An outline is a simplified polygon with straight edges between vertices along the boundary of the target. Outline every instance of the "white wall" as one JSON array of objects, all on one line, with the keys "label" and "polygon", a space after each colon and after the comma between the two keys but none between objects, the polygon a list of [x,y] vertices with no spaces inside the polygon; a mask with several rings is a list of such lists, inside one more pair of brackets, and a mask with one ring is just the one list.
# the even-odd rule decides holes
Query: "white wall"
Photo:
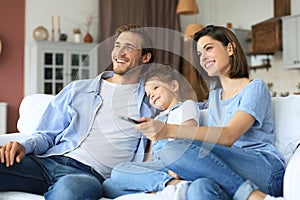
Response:
[{"label": "white wall", "polygon": [[231,22],[235,28],[251,29],[251,25],[266,19],[273,17],[273,0],[237,0],[196,0],[199,8],[200,12],[197,16],[181,16],[181,22],[183,30],[187,24],[196,22],[205,25],[211,24],[218,25],[223,25],[225,26],[227,22]]},{"label": "white wall", "polygon": [[31,93],[25,89],[29,87],[26,84],[30,82],[28,79],[30,70],[29,57],[30,44],[34,40],[33,35],[34,29],[38,26],[44,26],[48,31],[49,35],[48,40],[51,41],[51,16],[54,16],[55,40],[56,42],[58,40],[57,25],[57,17],[60,16],[61,20],[61,33],[66,33],[68,36],[67,42],[74,42],[73,33],[73,28],[81,28],[82,39],[86,33],[86,27],[84,24],[88,16],[92,15],[96,16],[95,20],[90,29],[90,34],[93,36],[94,42],[97,42],[98,36],[98,22],[97,18],[98,14],[98,0],[26,0],[25,5],[25,34],[24,77],[24,96]]},{"label": "white wall", "polygon": [[[251,30],[251,26],[273,17],[274,13],[273,0],[201,0],[197,0],[198,6],[200,10],[199,14],[195,16],[181,16],[181,20],[182,30],[184,30],[187,25],[191,23],[199,23],[204,25],[213,24],[226,26],[226,22],[231,22],[235,28],[241,28]],[[267,71],[265,68],[250,72],[252,78],[260,78],[269,83],[273,83],[273,91],[276,91],[278,96],[283,92],[287,92],[291,93],[295,92],[299,92],[296,86],[300,80],[300,69],[295,69],[291,70],[285,69],[282,65],[282,52],[276,52],[274,56],[273,55],[271,61],[272,67]],[[300,0],[291,0],[291,14],[294,15],[300,14]]]},{"label": "white wall", "polygon": [[[92,13],[98,16],[98,0],[26,0],[25,50],[25,74],[29,66],[28,61],[28,44],[33,40],[32,33],[35,27],[40,25],[45,26],[50,33],[51,25],[51,15],[55,16],[55,26],[57,23],[57,16],[60,15],[61,19],[62,32],[69,34],[69,41],[73,41],[73,29],[79,26],[83,29],[84,25],[83,24],[87,16]],[[225,26],[227,22],[231,22],[235,28],[241,28],[250,30],[252,25],[256,24],[273,17],[274,13],[273,4],[273,0],[197,0],[200,11],[199,15],[189,16],[181,16],[182,31],[189,23],[199,23],[204,25],[213,24]],[[267,82],[272,82],[274,91],[275,91],[279,94],[286,91],[291,93],[297,91],[296,85],[300,80],[300,69],[289,70],[282,68],[282,52],[276,52],[271,61],[272,66],[268,71],[264,69],[256,70],[256,72],[251,71],[251,77],[254,78],[256,77],[261,78]],[[291,0],[291,14],[295,15],[300,13],[300,0]],[[97,21],[91,28],[91,33],[96,40],[98,38]]]},{"label": "white wall", "polygon": [[[57,40],[57,16],[60,15],[61,19],[61,32],[68,34],[68,41],[73,41],[73,29],[80,27],[83,37],[86,32],[86,26],[84,25],[86,18],[90,15],[98,16],[98,0],[26,0],[26,4],[25,39],[26,43],[33,40],[33,30],[38,26],[43,26],[47,29],[50,34],[48,40],[51,40],[51,16],[54,16],[54,20],[56,40]],[[98,21],[96,17],[91,29],[90,33],[92,34],[93,38],[97,40],[98,36]]]}]

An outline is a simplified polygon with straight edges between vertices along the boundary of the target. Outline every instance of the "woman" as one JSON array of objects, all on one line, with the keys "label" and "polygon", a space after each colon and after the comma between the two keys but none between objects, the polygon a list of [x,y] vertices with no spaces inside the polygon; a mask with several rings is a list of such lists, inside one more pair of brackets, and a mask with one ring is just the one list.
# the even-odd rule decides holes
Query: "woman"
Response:
[{"label": "woman", "polygon": [[186,138],[186,139],[170,141],[162,150],[159,155],[163,163],[171,170],[179,175],[182,179],[193,181],[188,191],[188,199],[265,199],[267,194],[278,196],[282,195],[282,187],[284,171],[284,159],[272,144],[274,137],[274,125],[272,111],[271,98],[266,84],[260,79],[249,79],[247,61],[241,46],[236,37],[228,28],[210,25],[195,34],[194,39],[196,43],[194,50],[197,54],[199,63],[211,79],[211,88],[208,101],[208,126],[193,127],[162,123],[152,119],[144,118],[140,120],[146,122],[134,126],[152,140],[159,140],[167,138]]}]

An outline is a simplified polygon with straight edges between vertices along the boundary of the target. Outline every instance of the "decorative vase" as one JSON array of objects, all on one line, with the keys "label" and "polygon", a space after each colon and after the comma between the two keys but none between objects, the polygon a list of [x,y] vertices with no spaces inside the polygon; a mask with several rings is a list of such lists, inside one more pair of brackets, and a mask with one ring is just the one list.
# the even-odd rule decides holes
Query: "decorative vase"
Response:
[{"label": "decorative vase", "polygon": [[76,43],[80,43],[81,41],[81,30],[78,28],[74,28],[76,29],[73,29],[74,38],[74,42]]},{"label": "decorative vase", "polygon": [[77,33],[75,33],[74,36],[74,42],[76,43],[80,43],[81,39],[81,34]]},{"label": "decorative vase", "polygon": [[87,33],[84,38],[84,42],[86,43],[90,43],[93,42],[93,38],[91,34],[88,32]]},{"label": "decorative vase", "polygon": [[46,28],[42,26],[39,26],[35,28],[33,32],[33,38],[38,41],[40,41],[47,40],[48,38],[48,32]]}]

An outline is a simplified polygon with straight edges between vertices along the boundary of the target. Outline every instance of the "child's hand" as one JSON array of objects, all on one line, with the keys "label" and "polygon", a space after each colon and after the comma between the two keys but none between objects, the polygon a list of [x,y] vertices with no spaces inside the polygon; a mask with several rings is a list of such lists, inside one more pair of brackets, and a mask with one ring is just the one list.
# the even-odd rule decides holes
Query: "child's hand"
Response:
[{"label": "child's hand", "polygon": [[168,174],[178,180],[182,179],[180,177],[180,176],[171,170],[168,170]]},{"label": "child's hand", "polygon": [[145,136],[151,140],[158,140],[165,139],[166,137],[164,128],[166,124],[160,121],[149,118],[142,117],[142,118],[137,121],[141,121],[144,122],[136,125],[135,124],[135,128],[142,132]]}]

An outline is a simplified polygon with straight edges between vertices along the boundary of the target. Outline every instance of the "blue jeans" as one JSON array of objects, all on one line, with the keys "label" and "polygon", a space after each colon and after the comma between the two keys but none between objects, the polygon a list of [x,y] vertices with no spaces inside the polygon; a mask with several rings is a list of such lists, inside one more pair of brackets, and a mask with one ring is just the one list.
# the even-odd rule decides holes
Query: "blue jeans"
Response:
[{"label": "blue jeans", "polygon": [[46,158],[39,158],[32,155],[26,155],[24,159],[20,163],[16,163],[11,167],[7,168],[4,164],[0,163],[0,191],[8,191],[12,190],[17,191],[21,191],[44,195],[45,199],[55,200],[59,199],[72,200],[78,200],[87,199],[89,200],[102,198],[103,194],[101,184],[105,179],[101,176],[90,167],[70,158],[62,156],[53,156]]},{"label": "blue jeans", "polygon": [[168,141],[168,139],[166,139],[162,140],[152,141],[152,160],[160,160],[159,155],[159,151],[165,146]]},{"label": "blue jeans", "polygon": [[152,161],[148,162],[138,163],[127,162],[116,165],[113,169],[111,174],[111,178],[106,180],[103,184],[103,188],[105,196],[111,198],[115,198],[122,195],[141,192],[150,192],[159,191],[165,188],[166,183],[174,177],[168,175],[167,169],[163,165],[161,161],[157,160],[158,161]]},{"label": "blue jeans", "polygon": [[215,200],[232,200],[229,197],[220,186],[210,179],[204,178],[199,178],[191,183],[188,189],[187,194],[187,200],[210,200],[208,199]]},{"label": "blue jeans", "polygon": [[[265,152],[260,152],[250,149],[245,149],[205,143],[183,139],[171,141],[160,151],[160,157],[165,166],[175,172],[182,178],[186,180],[193,181],[197,179],[205,178],[212,181],[207,187],[218,185],[221,189],[218,193],[223,191],[225,194],[221,196],[227,196],[231,199],[246,199],[252,191],[258,188],[265,193],[275,196],[282,196],[283,184],[284,166],[282,162]],[[217,199],[215,198],[209,198],[209,192],[206,192],[208,196],[202,199]],[[203,188],[203,181],[199,187],[199,188]],[[191,197],[188,199],[200,199]],[[195,193],[189,190],[190,194]]]}]

